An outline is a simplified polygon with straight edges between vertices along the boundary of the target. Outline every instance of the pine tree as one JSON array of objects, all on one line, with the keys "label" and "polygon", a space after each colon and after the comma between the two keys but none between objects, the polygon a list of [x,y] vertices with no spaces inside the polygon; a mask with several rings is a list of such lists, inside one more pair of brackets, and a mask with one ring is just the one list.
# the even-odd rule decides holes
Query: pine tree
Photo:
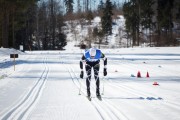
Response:
[{"label": "pine tree", "polygon": [[64,21],[60,5],[55,1],[50,0],[52,1],[50,2],[42,2],[44,3],[40,4],[38,14],[38,35],[40,39],[40,43],[42,43],[42,45],[40,47],[41,49],[46,50],[51,50],[56,49],[61,50],[66,44],[66,36],[63,32],[62,30],[62,26],[64,26]]},{"label": "pine tree", "polygon": [[99,4],[97,9],[98,11],[99,16],[102,16],[103,15],[103,11],[105,6],[104,2],[101,0]]},{"label": "pine tree", "polygon": [[101,0],[98,6],[98,10],[104,10],[102,9],[106,6],[104,6],[104,2]]},{"label": "pine tree", "polygon": [[68,14],[72,14],[73,12],[73,2],[74,4],[73,0],[64,0],[66,7],[66,13]]},{"label": "pine tree", "polygon": [[[0,3],[0,8],[1,12],[0,17],[0,25],[2,25],[1,30],[0,37],[1,39],[0,46],[7,47],[15,47],[15,37],[17,33],[17,31],[21,31],[20,30],[25,28],[22,27],[24,27],[26,19],[26,14],[25,14],[30,6],[31,6],[39,0],[28,0],[24,1],[14,0],[1,0]],[[24,24],[23,25],[17,26],[17,25],[20,21]],[[17,16],[21,14],[23,16]],[[27,34],[23,34],[24,37]]]},{"label": "pine tree", "polygon": [[145,29],[151,28],[152,22],[152,18],[154,14],[154,10],[153,12],[152,6],[154,3],[154,1],[152,0],[142,0],[141,4],[140,2],[141,6],[140,16],[141,18],[141,26]]},{"label": "pine tree", "polygon": [[[172,43],[172,31],[173,23],[172,19],[173,21],[172,16],[173,16],[172,12],[174,0],[165,0],[167,1],[162,0],[158,0],[158,13],[157,17],[158,23],[158,29],[159,37],[162,37],[162,35],[164,35],[162,43],[157,42],[158,45],[162,44],[167,45],[173,44]],[[160,39],[162,38],[158,38]]]},{"label": "pine tree", "polygon": [[128,36],[129,34],[132,39],[132,45],[139,45],[141,41],[140,40],[139,36],[140,32],[140,26],[142,26],[144,30],[145,29],[151,29],[153,23],[152,22],[152,18],[154,14],[154,12],[152,8],[153,3],[154,4],[153,0],[130,0],[129,2],[125,2],[123,6],[124,17],[126,18],[126,23],[125,21],[127,34]]},{"label": "pine tree", "polygon": [[[155,2],[152,0],[142,0],[140,4],[141,8],[140,15],[141,19],[140,17],[140,26],[141,24],[143,31],[145,28],[146,32],[148,30],[152,30],[153,24],[154,24],[152,20],[153,14],[154,16],[154,10],[153,12],[152,6]],[[149,35],[150,45],[151,47],[151,38],[149,33]],[[147,32],[146,33],[147,35]]]},{"label": "pine tree", "polygon": [[106,0],[105,6],[103,10],[103,16],[101,18],[102,29],[103,33],[107,35],[108,34],[112,34],[112,15],[113,15],[112,11],[113,7],[111,1],[110,0]]},{"label": "pine tree", "polygon": [[138,43],[137,38],[139,37],[137,37],[139,33],[138,32],[137,30],[139,30],[139,17],[138,12],[139,14],[137,7],[138,9],[136,1],[132,0],[128,2],[126,2],[124,3],[123,8],[124,16],[126,19],[125,23],[126,25],[126,31],[128,36],[127,37],[127,38],[132,37],[132,42],[133,42],[132,44],[133,46],[137,44],[135,43]]}]

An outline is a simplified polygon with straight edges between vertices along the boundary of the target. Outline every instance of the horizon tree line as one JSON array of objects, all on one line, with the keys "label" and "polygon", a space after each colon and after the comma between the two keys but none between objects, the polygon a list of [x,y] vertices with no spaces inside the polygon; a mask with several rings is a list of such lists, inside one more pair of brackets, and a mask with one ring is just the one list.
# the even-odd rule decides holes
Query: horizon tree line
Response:
[{"label": "horizon tree line", "polygon": [[[178,38],[180,34],[180,24],[176,27],[174,26],[180,23],[180,16],[179,18],[180,10],[180,1],[176,0],[130,0],[126,2],[125,2],[123,6],[123,10],[124,16],[126,19],[126,29],[127,39],[131,39],[132,43],[131,46],[138,46],[144,42],[148,42],[150,45],[148,46],[171,46],[178,45],[178,42],[176,38]],[[146,39],[142,36],[146,35]]]},{"label": "horizon tree line", "polygon": [[[126,19],[125,27],[126,39],[130,41],[130,44],[126,46],[133,46],[140,45],[144,42],[150,43],[150,46],[167,46],[176,45],[178,41],[174,38],[180,37],[179,34],[178,27],[175,32],[175,28],[174,23],[180,23],[180,2],[177,0],[131,0],[125,1],[121,6],[118,2],[113,2],[110,0],[99,0],[99,5],[98,3],[97,9],[92,9],[91,2],[92,4],[93,0],[83,0],[83,5],[81,0],[77,1],[78,10],[75,12],[75,5],[73,0],[28,0],[24,1],[14,0],[12,1],[0,0],[0,10],[2,11],[0,14],[0,46],[5,47],[9,47],[18,49],[19,45],[23,45],[25,50],[49,50],[62,49],[67,43],[66,39],[66,35],[67,21],[69,21],[71,25],[71,31],[75,36],[75,41],[78,34],[74,28],[77,26],[72,22],[77,19],[82,28],[86,25],[91,25],[91,20],[96,16],[100,16],[101,20],[101,25],[93,28],[89,28],[89,33],[91,34],[87,40],[98,38],[98,44],[102,44],[104,41],[108,42],[106,37],[112,34],[112,29],[113,19],[115,19],[118,14],[123,14]],[[86,35],[83,39],[87,39]]]}]

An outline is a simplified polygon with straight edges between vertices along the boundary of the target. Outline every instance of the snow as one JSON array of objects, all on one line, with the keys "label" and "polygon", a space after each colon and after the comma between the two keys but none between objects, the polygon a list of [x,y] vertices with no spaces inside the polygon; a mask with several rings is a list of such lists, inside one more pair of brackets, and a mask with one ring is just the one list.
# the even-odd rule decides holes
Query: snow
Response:
[{"label": "snow", "polygon": [[[85,74],[84,79],[80,79],[79,76],[80,72],[79,63],[83,50],[81,50],[71,44],[67,44],[72,48],[62,51],[27,51],[23,53],[17,50],[0,48],[1,61],[0,62],[0,119],[5,120],[15,120],[19,119],[30,120],[99,120],[103,119],[111,120],[179,120],[180,106],[180,74],[180,53],[179,55],[180,47],[165,47],[137,48],[104,49],[102,49],[108,59],[108,75],[103,78],[103,62],[101,61],[100,77],[101,83],[100,89],[101,93],[105,93],[102,96],[102,101],[98,100],[95,95],[95,80],[92,76],[91,85],[92,102],[86,98]],[[14,70],[13,60],[9,58],[9,54],[18,52],[19,56],[16,60],[15,72]],[[139,70],[142,77],[137,79],[136,75]],[[152,85],[155,81],[160,85]],[[149,74],[149,78],[146,77],[147,71]]]},{"label": "snow", "polygon": [[[157,120],[180,120],[180,86],[180,47],[145,47],[123,48],[115,48],[117,42],[117,38],[115,35],[118,33],[119,25],[123,30],[124,26],[124,18],[119,16],[120,19],[116,21],[117,25],[113,25],[113,34],[108,38],[110,46],[105,48],[101,47],[108,60],[107,70],[108,74],[105,78],[103,75],[103,63],[101,60],[99,73],[100,79],[100,92],[103,93],[101,101],[96,98],[95,91],[95,81],[93,75],[91,81],[91,87],[92,101],[89,101],[86,97],[86,74],[83,79],[78,78],[80,74],[79,61],[84,51],[84,50],[74,47],[79,41],[73,42],[75,36],[71,33],[67,31],[68,43],[64,51],[27,51],[23,52],[13,49],[0,48],[0,119],[3,120],[79,120]],[[82,29],[81,31],[77,25],[80,34],[86,36],[88,30]],[[97,16],[93,22],[93,26],[97,26],[100,20]],[[19,58],[14,59],[10,58],[10,54],[19,54]],[[141,79],[136,77],[139,71],[141,75]],[[160,85],[152,85],[155,81]],[[82,36],[76,38],[80,41]],[[148,72],[150,77],[146,78]]]}]

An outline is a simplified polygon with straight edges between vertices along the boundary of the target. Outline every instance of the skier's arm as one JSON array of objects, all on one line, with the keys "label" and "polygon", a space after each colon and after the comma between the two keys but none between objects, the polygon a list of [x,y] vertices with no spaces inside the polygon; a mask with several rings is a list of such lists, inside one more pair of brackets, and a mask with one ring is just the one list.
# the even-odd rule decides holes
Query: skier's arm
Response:
[{"label": "skier's arm", "polygon": [[103,53],[101,55],[102,60],[103,58],[104,64],[104,68],[107,68],[107,59]]},{"label": "skier's arm", "polygon": [[101,57],[104,61],[104,71],[103,72],[105,77],[107,74],[107,59],[103,53],[102,53]]},{"label": "skier's arm", "polygon": [[82,72],[83,70],[83,61],[85,60],[85,56],[83,55],[80,61],[80,68]]},{"label": "skier's arm", "polygon": [[85,56],[83,55],[80,61],[80,70],[81,68],[80,78],[84,79],[83,78],[84,74],[83,69],[83,61],[85,61]]}]

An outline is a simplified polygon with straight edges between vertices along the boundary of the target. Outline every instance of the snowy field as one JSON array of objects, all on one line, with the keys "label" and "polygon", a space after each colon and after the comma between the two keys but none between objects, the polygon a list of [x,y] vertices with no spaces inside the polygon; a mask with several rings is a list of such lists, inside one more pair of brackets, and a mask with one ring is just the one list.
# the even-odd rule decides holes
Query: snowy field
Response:
[{"label": "snowy field", "polygon": [[[160,48],[155,47],[151,48],[132,48],[110,49],[102,49],[108,59],[108,75],[103,78],[103,62],[101,62],[100,76],[101,84],[100,89],[103,94],[101,101],[96,98],[95,93],[95,82],[94,77],[92,77],[91,84],[92,101],[89,101],[86,97],[85,75],[83,80],[79,78],[80,70],[79,65],[79,61],[82,55],[82,50],[70,48],[64,51],[31,51],[23,53],[10,49],[0,48],[0,119],[3,120],[80,120],[180,120],[180,47],[170,47],[168,48],[164,47]],[[13,59],[8,58],[10,53],[18,53],[19,57],[16,61],[15,71],[14,72]],[[136,78],[138,71],[140,72],[142,78]],[[155,81],[160,85],[152,85]],[[147,76],[147,71],[149,74],[149,79]]]}]

